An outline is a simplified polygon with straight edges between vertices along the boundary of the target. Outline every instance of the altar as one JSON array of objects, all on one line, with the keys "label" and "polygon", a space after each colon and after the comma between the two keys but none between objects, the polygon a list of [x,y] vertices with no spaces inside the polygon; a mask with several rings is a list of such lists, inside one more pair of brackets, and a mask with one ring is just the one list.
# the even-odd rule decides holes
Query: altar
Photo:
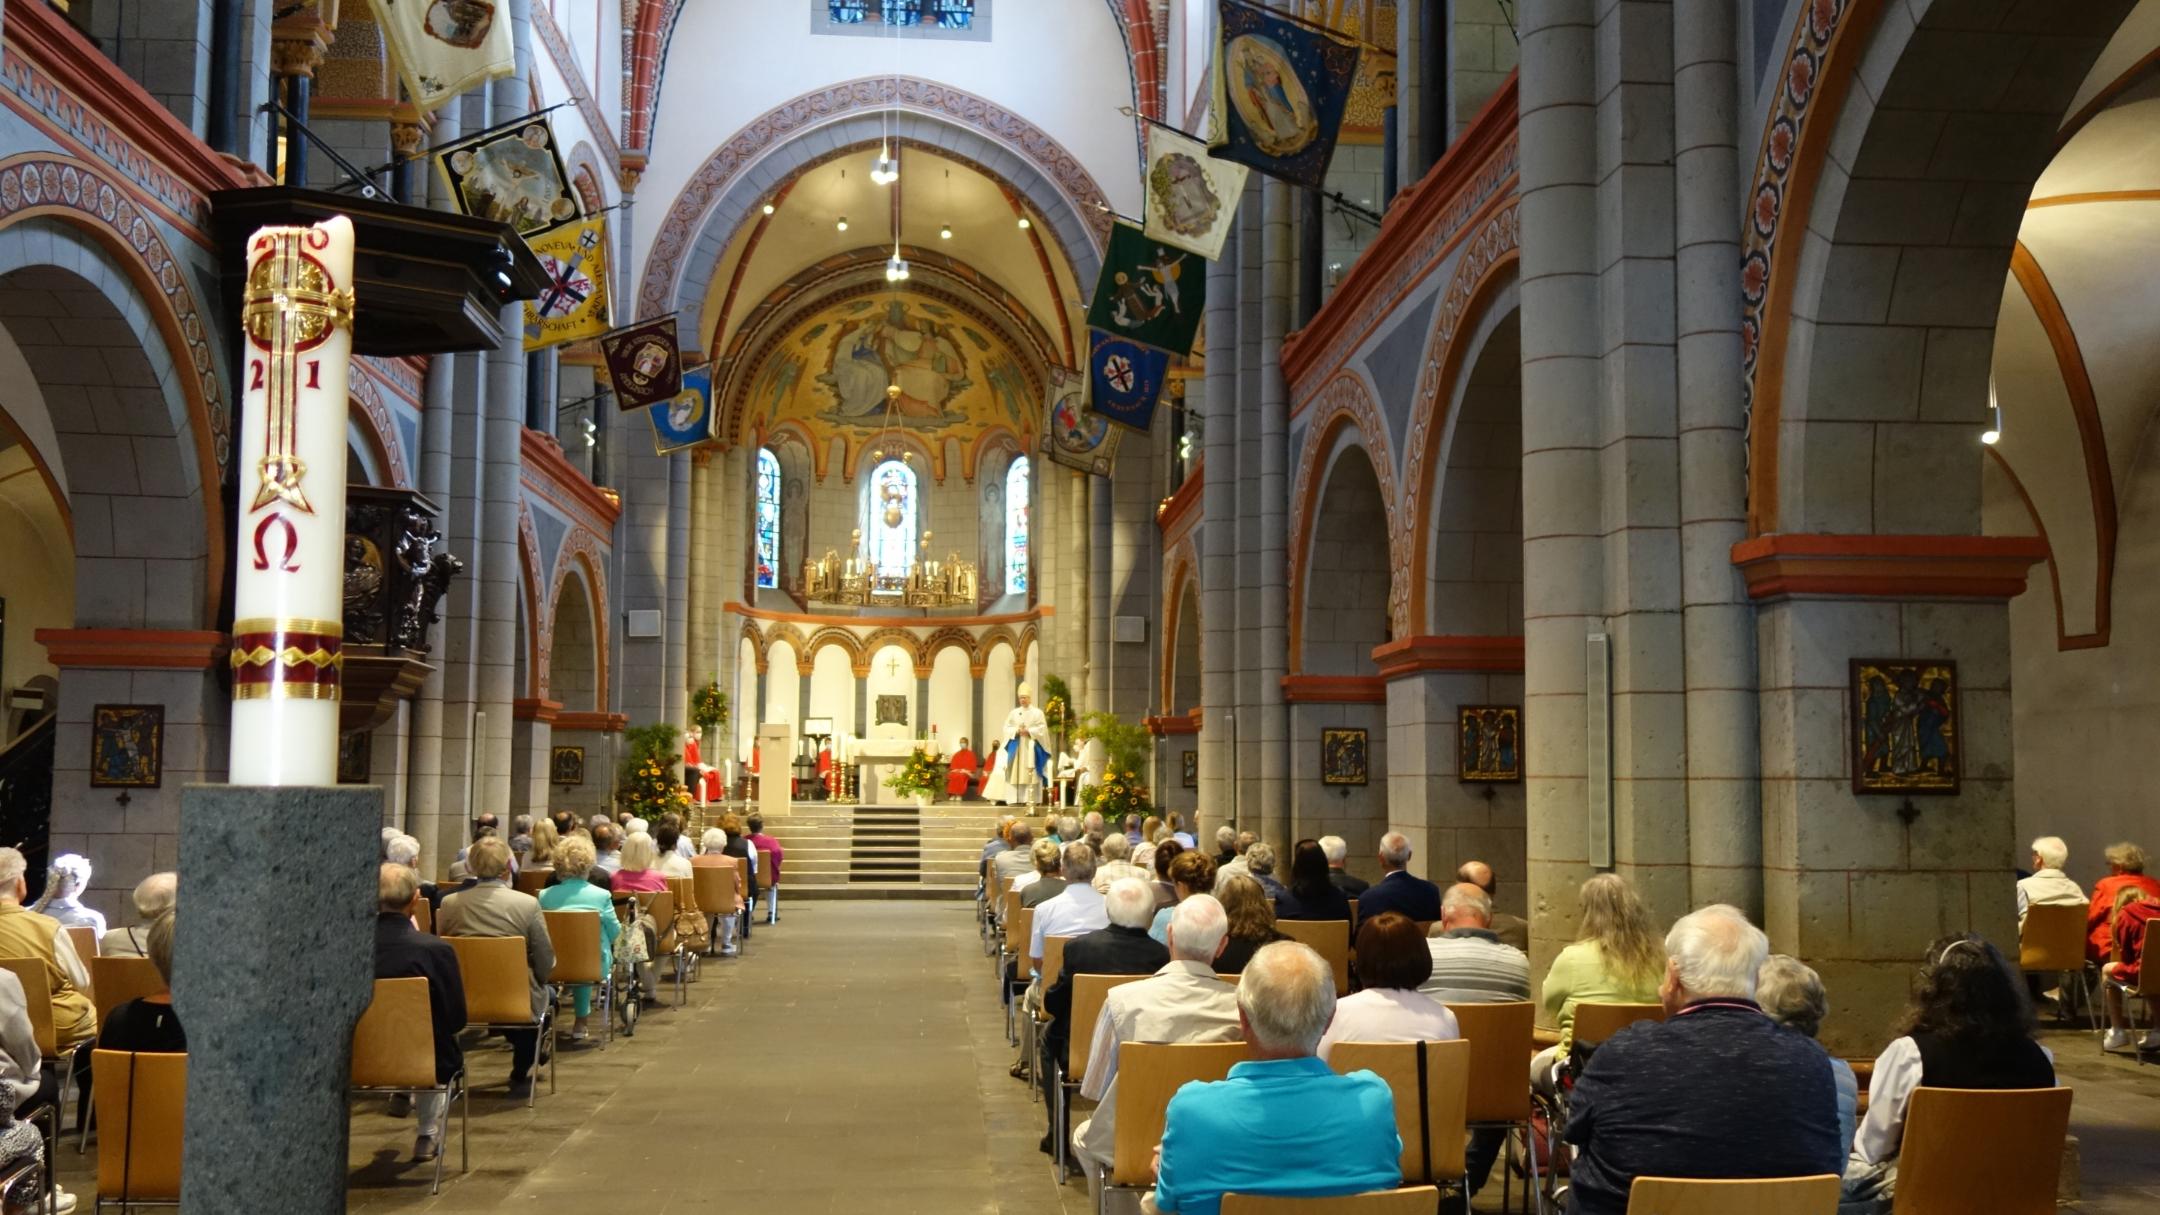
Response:
[{"label": "altar", "polygon": [[859,804],[871,806],[912,806],[914,797],[891,791],[886,782],[896,775],[917,750],[929,750],[927,742],[910,738],[869,738],[854,740],[849,746],[848,759],[859,766]]}]

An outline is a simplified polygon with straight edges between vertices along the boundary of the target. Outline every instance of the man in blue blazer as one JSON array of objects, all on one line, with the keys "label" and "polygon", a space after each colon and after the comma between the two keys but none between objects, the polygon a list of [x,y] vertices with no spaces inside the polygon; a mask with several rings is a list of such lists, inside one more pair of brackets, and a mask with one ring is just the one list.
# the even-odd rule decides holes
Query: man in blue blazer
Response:
[{"label": "man in blue blazer", "polygon": [[1406,837],[1399,833],[1391,832],[1382,837],[1378,850],[1378,859],[1383,872],[1383,877],[1358,896],[1358,917],[1362,922],[1388,911],[1397,912],[1414,921],[1431,922],[1441,918],[1442,891],[1434,884],[1411,874],[1405,869],[1412,856],[1412,848]]}]

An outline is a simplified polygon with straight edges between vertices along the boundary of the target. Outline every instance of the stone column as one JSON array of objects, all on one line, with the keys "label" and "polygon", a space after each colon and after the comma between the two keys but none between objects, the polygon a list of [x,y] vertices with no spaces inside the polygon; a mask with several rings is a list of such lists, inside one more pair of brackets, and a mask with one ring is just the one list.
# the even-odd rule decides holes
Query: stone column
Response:
[{"label": "stone column", "polygon": [[1290,723],[1281,680],[1288,672],[1288,568],[1287,545],[1289,497],[1288,390],[1281,368],[1281,349],[1289,324],[1296,265],[1292,232],[1298,204],[1288,184],[1269,178],[1263,187],[1262,236],[1262,285],[1257,424],[1259,519],[1257,546],[1258,667],[1257,672],[1259,718],[1257,736],[1262,783],[1259,807],[1262,834],[1287,856],[1290,842]]},{"label": "stone column", "polygon": [[1557,949],[1572,936],[1578,884],[1588,875],[1586,832],[1585,635],[1603,628],[1598,407],[1601,394],[1598,251],[1585,234],[1597,232],[1596,79],[1585,68],[1598,58],[1592,0],[1549,0],[1521,10],[1520,140],[1544,153],[1525,160],[1520,177],[1525,667],[1526,786],[1533,974],[1543,975]]},{"label": "stone column", "polygon": [[[1109,711],[1113,660],[1109,617],[1112,600],[1113,499],[1115,491],[1110,479],[1090,476],[1088,486],[1090,574],[1088,590],[1089,644],[1089,668],[1084,703],[1088,711]],[[1121,445],[1121,462],[1125,447]]]},{"label": "stone column", "polygon": [[546,814],[550,805],[550,770],[553,722],[562,705],[558,702],[542,699],[521,699],[514,707],[512,729],[512,765],[509,782],[509,810],[513,813]]},{"label": "stone column", "polygon": [[1068,556],[1062,594],[1056,605],[1058,613],[1066,617],[1072,657],[1066,675],[1075,700],[1069,707],[1076,716],[1087,706],[1088,675],[1093,663],[1093,632],[1090,619],[1089,589],[1095,560],[1088,543],[1089,533],[1087,505],[1094,477],[1074,471],[1067,474],[1067,491],[1061,512],[1064,543]]},{"label": "stone column", "polygon": [[1202,415],[1202,519],[1199,525],[1199,575],[1202,726],[1199,737],[1199,819],[1194,826],[1194,836],[1234,818],[1234,759],[1230,743],[1236,708],[1233,670],[1237,624],[1234,543],[1236,453],[1238,289],[1241,234],[1234,227],[1221,257],[1207,267],[1206,345],[1212,356],[1207,360]]},{"label": "stone column", "polygon": [[1233,800],[1239,830],[1260,829],[1263,736],[1260,639],[1266,622],[1258,604],[1265,576],[1260,563],[1260,438],[1259,433],[1264,248],[1262,180],[1257,174],[1250,180],[1239,208],[1237,291],[1236,401],[1227,419],[1235,428],[1235,458],[1230,462],[1233,499],[1228,517],[1234,526],[1234,587],[1236,714],[1234,739],[1237,791]]},{"label": "stone column", "polygon": [[681,728],[688,729],[688,631],[689,583],[688,562],[691,484],[689,458],[684,452],[667,456],[668,502],[666,549],[666,603],[664,611],[663,673],[665,694],[662,706],[665,720]]},{"label": "stone column", "polygon": [[1113,499],[1105,583],[1110,596],[1104,620],[1107,632],[1117,617],[1138,616],[1149,623],[1148,634],[1137,642],[1111,639],[1106,706],[1127,723],[1136,724],[1152,711],[1156,666],[1150,661],[1159,622],[1159,598],[1155,590],[1160,563],[1155,541],[1154,511],[1159,499],[1154,461],[1156,434],[1129,436],[1120,448],[1115,477],[1097,480],[1105,485]]},{"label": "stone column", "polygon": [[1678,0],[1673,9],[1675,214],[1677,280],[1676,376],[1683,599],[1688,834],[1692,906],[1726,901],[1759,916],[1762,908],[1762,837],[1754,647],[1754,613],[1728,553],[1746,532],[1746,446],[1738,314],[1740,250],[1733,8],[1720,0]]},{"label": "stone column", "polygon": [[[712,447],[698,447],[689,453],[689,492],[686,565],[689,596],[686,633],[686,680],[691,689],[700,688],[715,677],[718,668],[716,611],[719,603],[714,593],[713,562],[715,543],[715,498],[720,471]],[[694,729],[686,720],[685,729]]]}]

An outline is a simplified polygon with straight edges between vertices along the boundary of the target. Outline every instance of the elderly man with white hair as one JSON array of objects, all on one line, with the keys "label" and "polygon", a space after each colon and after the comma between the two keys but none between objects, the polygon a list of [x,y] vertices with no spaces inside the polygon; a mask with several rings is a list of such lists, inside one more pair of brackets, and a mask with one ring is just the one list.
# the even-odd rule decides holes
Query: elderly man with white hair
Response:
[{"label": "elderly man with white hair", "polygon": [[1035,905],[1029,953],[1039,974],[1044,954],[1043,940],[1048,936],[1074,937],[1106,927],[1109,922],[1103,894],[1094,888],[1093,879],[1097,866],[1093,847],[1083,840],[1074,840],[1063,845],[1061,873],[1067,884],[1062,892]]},{"label": "elderly man with white hair", "polygon": [[171,911],[175,905],[178,879],[176,872],[164,871],[149,875],[135,886],[131,897],[137,916],[142,922],[138,925],[110,930],[101,937],[99,943],[99,956],[118,957],[147,957],[148,926],[161,916]]},{"label": "elderly man with white hair", "polygon": [[2030,907],[2034,905],[2087,905],[2087,895],[2077,882],[2067,876],[2065,869],[2068,857],[2068,847],[2060,837],[2044,836],[2033,840],[2030,846],[2033,873],[2015,883],[2018,927],[2022,930]]},{"label": "elderly man with white hair", "polygon": [[1407,867],[1413,855],[1412,845],[1406,836],[1391,831],[1382,837],[1377,848],[1377,856],[1383,876],[1360,896],[1358,911],[1361,918],[1373,917],[1387,911],[1395,911],[1417,922],[1429,924],[1442,918],[1442,895],[1437,885],[1407,872]]},{"label": "elderly man with white hair", "polygon": [[1113,883],[1129,878],[1138,879],[1144,882],[1152,881],[1153,873],[1139,867],[1131,861],[1132,848],[1128,840],[1121,834],[1112,834],[1103,838],[1098,848],[1099,862],[1093,882],[1098,891],[1107,892]]},{"label": "elderly man with white hair", "polygon": [[1318,841],[1329,868],[1329,879],[1336,889],[1349,898],[1359,898],[1369,886],[1369,882],[1348,873],[1344,867],[1348,850],[1347,843],[1342,837],[1335,835],[1324,835]]},{"label": "elderly man with white hair", "polygon": [[1120,1045],[1127,1042],[1166,1043],[1236,1042],[1240,1034],[1235,989],[1216,977],[1214,965],[1228,939],[1228,914],[1212,895],[1194,894],[1175,906],[1167,930],[1169,960],[1148,979],[1111,988],[1095,1024],[1080,1094],[1099,1103],[1092,1118],[1074,1129],[1076,1155],[1089,1177],[1091,1190],[1098,1190],[1112,1159],[1115,1140],[1115,1083]]},{"label": "elderly man with white hair", "polygon": [[[1152,975],[1169,963],[1169,950],[1147,934],[1156,907],[1152,884],[1128,876],[1110,885],[1103,900],[1110,923],[1105,927],[1069,940],[1058,980],[1042,994],[1042,1007],[1050,1020],[1042,1036],[1043,1060],[1064,1059],[1069,1035],[1073,976],[1080,974],[1103,975]],[[1038,1066],[1035,1074],[1041,1078],[1049,1103],[1052,1130],[1059,1124],[1057,1103],[1063,1099],[1062,1090],[1050,1083],[1050,1067]],[[1043,1150],[1052,1151],[1051,1134],[1044,1135]]]},{"label": "elderly man with white hair", "polygon": [[1564,1138],[1578,1149],[1571,1170],[1570,1215],[1625,1215],[1633,1180],[1641,1175],[1722,1180],[1836,1174],[1843,1170],[1836,1080],[1829,1055],[1812,1038],[1785,1030],[1756,1003],[1758,975],[1769,953],[1767,938],[1734,907],[1713,904],[1680,919],[1665,938],[1668,963],[1660,995],[1669,1017],[1665,1022],[1639,1022],[1600,1045],[1574,1087]]},{"label": "elderly man with white hair", "polygon": [[1262,947],[1243,970],[1237,995],[1240,1024],[1251,1058],[1234,1065],[1224,1081],[1184,1085],[1167,1105],[1155,1190],[1143,1209],[1185,1215],[1215,1215],[1225,1193],[1297,1197],[1325,1197],[1391,1189],[1400,1183],[1399,1161],[1402,1145],[1396,1127],[1393,1094],[1386,1083],[1368,1070],[1339,1076],[1315,1051],[1335,1013],[1336,997],[1330,964],[1307,945],[1287,940]]}]

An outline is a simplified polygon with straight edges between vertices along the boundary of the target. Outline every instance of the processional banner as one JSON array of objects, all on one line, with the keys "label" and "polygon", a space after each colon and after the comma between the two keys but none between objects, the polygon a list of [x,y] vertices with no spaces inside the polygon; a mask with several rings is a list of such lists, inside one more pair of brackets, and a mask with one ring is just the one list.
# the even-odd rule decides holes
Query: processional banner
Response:
[{"label": "processional banner", "polygon": [[524,349],[529,352],[606,333],[612,320],[608,283],[608,233],[604,216],[594,216],[529,239],[528,244],[546,272],[547,284],[538,297],[524,304]]},{"label": "processional banner", "polygon": [[1149,431],[1155,409],[1166,380],[1170,358],[1168,354],[1110,334],[1090,330],[1090,400],[1094,414],[1119,425],[1143,432]]},{"label": "processional banner", "polygon": [[1210,80],[1212,89],[1210,155],[1239,163],[1294,184],[1322,188],[1357,72],[1360,46],[1265,8],[1235,0],[1219,0],[1220,38]]},{"label": "processional banner", "polygon": [[677,333],[677,313],[633,324],[602,335],[599,341],[619,408],[626,412],[672,399],[681,392],[683,375]]},{"label": "processional banner", "polygon": [[469,216],[506,223],[529,242],[538,236],[580,219],[584,213],[571,186],[550,127],[544,118],[537,117],[436,148],[431,154],[460,212]]},{"label": "processional banner", "polygon": [[1110,476],[1124,428],[1113,426],[1088,406],[1087,378],[1070,369],[1052,366],[1049,371],[1043,439],[1043,453],[1053,462],[1097,476]]},{"label": "processional banner", "polygon": [[1086,321],[1092,328],[1179,356],[1191,353],[1205,309],[1206,269],[1196,254],[1151,240],[1140,228],[1121,221],[1115,222]]},{"label": "processional banner", "polygon": [[1150,121],[1146,127],[1144,231],[1149,238],[1215,260],[1220,257],[1250,172],[1244,165],[1211,156],[1205,143],[1178,130]]},{"label": "processional banner", "polygon": [[713,437],[713,409],[711,391],[711,367],[703,366],[683,372],[681,391],[670,400],[650,407],[647,411],[655,432],[656,452],[663,455],[694,446]]},{"label": "processional banner", "polygon": [[390,45],[408,94],[418,109],[429,112],[481,82],[511,76],[516,69],[509,0],[371,0],[379,24]]}]

